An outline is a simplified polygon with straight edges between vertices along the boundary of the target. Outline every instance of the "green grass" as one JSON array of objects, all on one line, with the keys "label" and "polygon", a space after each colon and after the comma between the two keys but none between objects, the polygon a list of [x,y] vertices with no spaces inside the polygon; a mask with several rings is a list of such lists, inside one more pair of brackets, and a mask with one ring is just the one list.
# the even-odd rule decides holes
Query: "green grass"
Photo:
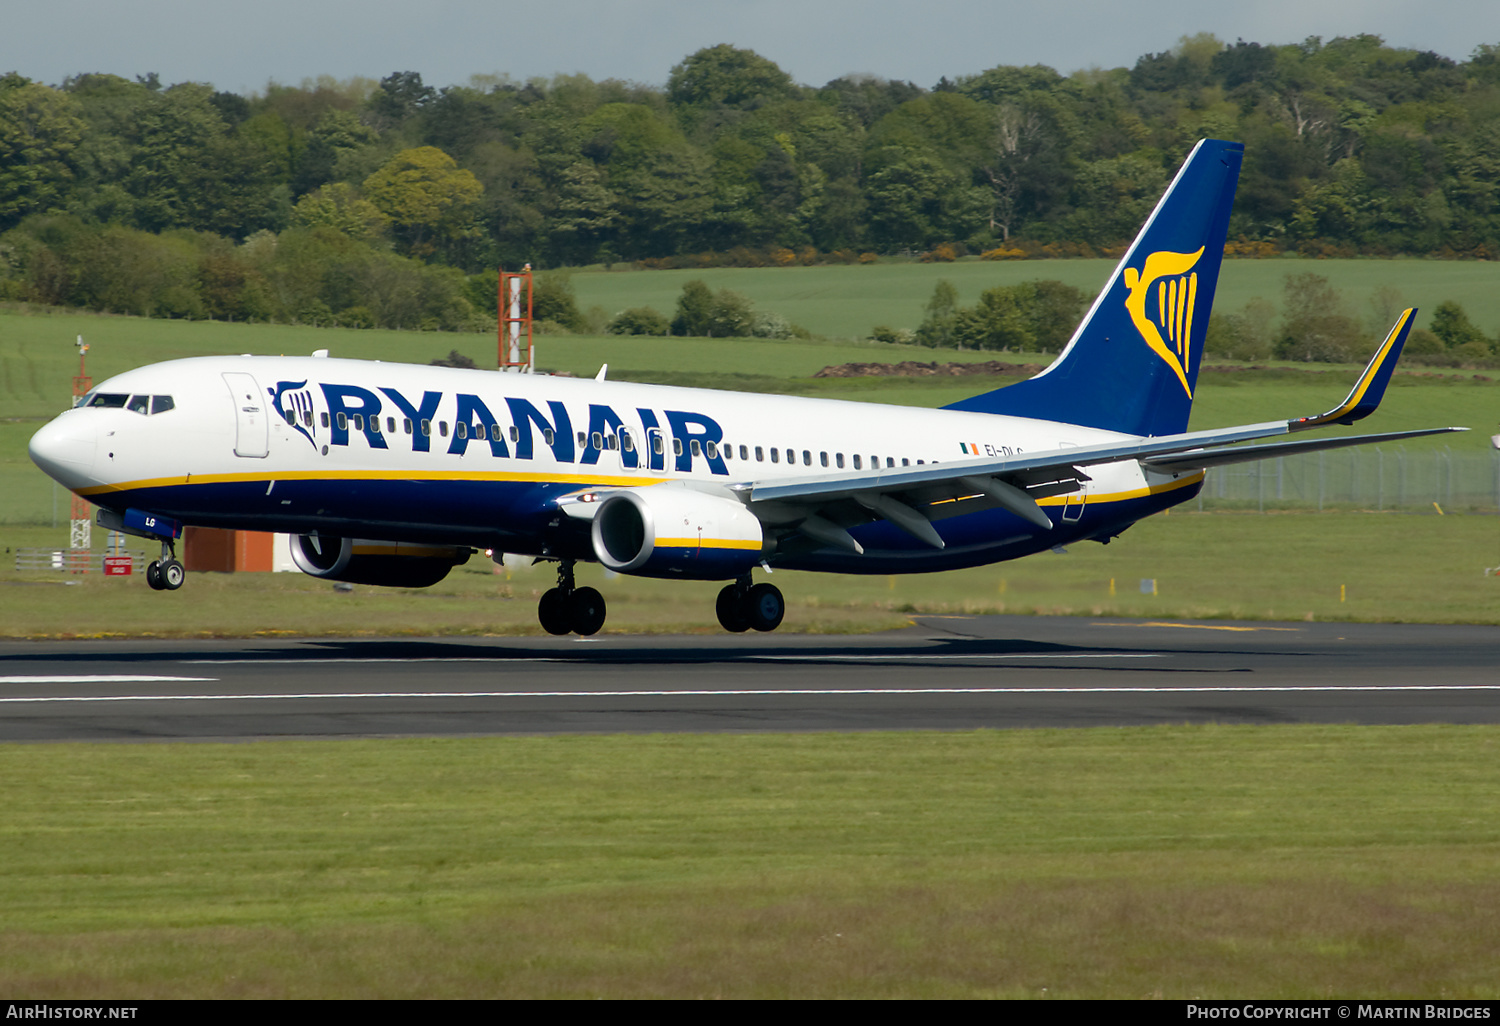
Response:
[{"label": "green grass", "polygon": [[[1007,563],[957,572],[880,577],[777,572],[773,579],[789,601],[783,632],[861,633],[904,626],[912,614],[989,613],[1140,617],[1438,622],[1500,624],[1500,577],[1484,575],[1485,567],[1500,566],[1500,517],[1493,515],[1195,513],[1183,510],[1141,522],[1107,547],[1089,542]],[[153,593],[138,579],[14,570],[14,547],[66,547],[67,524],[59,528],[0,528],[0,637],[425,635],[537,635],[536,599],[555,582],[552,565],[516,567],[499,573],[481,554],[430,589],[404,590],[360,586],[346,594],[304,574],[191,574],[182,591]],[[720,584],[610,577],[596,565],[580,565],[579,580],[600,589],[609,605],[608,633],[720,632],[712,607]],[[1141,579],[1157,581],[1157,595],[1141,594]]]},{"label": "green grass", "polygon": [[1495,999],[1500,930],[1500,734],[1492,727],[1208,727],[1058,731],[706,737],[678,736],[0,747],[8,810],[0,825],[0,990],[33,998],[336,997],[1429,997]]},{"label": "green grass", "polygon": [[[952,281],[962,304],[974,304],[984,289],[1037,279],[1056,279],[1092,294],[1101,289],[1116,262],[1108,260],[1053,260],[1008,262],[963,261],[949,264],[883,262],[872,265],[681,271],[578,270],[570,276],[581,308],[599,306],[611,315],[628,307],[651,306],[670,317],[684,282],[697,277],[714,289],[728,288],[743,292],[760,309],[774,311],[820,335],[864,338],[874,325],[915,329],[938,279]],[[1221,312],[1237,311],[1257,295],[1280,305],[1285,275],[1308,272],[1323,275],[1344,294],[1356,315],[1366,316],[1370,297],[1383,286],[1395,287],[1406,304],[1421,307],[1418,325],[1426,328],[1431,313],[1442,300],[1456,300],[1488,335],[1500,334],[1500,266],[1492,262],[1407,259],[1377,260],[1315,260],[1310,259],[1225,260],[1214,306]]]}]

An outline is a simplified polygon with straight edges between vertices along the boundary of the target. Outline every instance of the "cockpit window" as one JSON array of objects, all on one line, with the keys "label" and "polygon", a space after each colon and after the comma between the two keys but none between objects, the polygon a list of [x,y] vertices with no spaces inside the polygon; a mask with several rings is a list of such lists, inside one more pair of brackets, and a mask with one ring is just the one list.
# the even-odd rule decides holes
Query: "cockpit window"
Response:
[{"label": "cockpit window", "polygon": [[152,415],[166,412],[175,408],[173,397],[166,395],[128,395],[124,394],[95,392],[90,394],[83,399],[79,405],[98,408],[123,408],[142,415]]}]

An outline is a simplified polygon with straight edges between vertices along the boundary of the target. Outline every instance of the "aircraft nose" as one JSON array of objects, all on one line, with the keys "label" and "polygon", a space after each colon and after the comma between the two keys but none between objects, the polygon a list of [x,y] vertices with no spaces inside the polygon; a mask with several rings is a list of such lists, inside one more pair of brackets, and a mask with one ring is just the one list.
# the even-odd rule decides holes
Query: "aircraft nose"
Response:
[{"label": "aircraft nose", "polygon": [[70,488],[90,484],[96,452],[96,436],[89,418],[66,412],[41,428],[30,440],[28,451],[33,462],[52,478]]}]

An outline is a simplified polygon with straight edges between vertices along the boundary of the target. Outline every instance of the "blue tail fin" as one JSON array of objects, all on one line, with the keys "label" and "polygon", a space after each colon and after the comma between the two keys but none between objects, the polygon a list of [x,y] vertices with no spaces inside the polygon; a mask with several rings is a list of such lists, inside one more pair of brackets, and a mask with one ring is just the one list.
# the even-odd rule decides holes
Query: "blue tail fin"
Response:
[{"label": "blue tail fin", "polygon": [[1157,436],[1185,432],[1243,155],[1243,144],[1203,139],[1197,144],[1056,362],[1032,379],[960,401],[945,408],[1067,422],[1132,434]]}]

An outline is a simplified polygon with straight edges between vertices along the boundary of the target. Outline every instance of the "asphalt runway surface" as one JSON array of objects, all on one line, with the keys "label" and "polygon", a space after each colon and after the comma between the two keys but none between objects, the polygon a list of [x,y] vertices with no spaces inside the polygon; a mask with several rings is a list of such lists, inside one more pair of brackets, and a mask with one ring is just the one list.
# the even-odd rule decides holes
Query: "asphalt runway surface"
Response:
[{"label": "asphalt runway surface", "polygon": [[869,636],[743,635],[571,638],[17,642],[0,644],[0,741],[173,740],[685,731],[706,732],[1073,727],[1192,723],[1500,723],[1500,627],[1294,623],[1216,623],[982,616],[919,618],[911,629]]}]

